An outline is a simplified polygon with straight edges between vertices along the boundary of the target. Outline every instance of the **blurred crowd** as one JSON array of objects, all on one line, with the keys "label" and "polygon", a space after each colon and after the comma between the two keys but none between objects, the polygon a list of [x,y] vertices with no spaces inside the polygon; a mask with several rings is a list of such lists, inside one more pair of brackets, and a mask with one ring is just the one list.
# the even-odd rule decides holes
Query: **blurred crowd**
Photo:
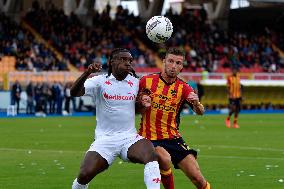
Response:
[{"label": "blurred crowd", "polygon": [[44,116],[48,114],[67,115],[71,114],[73,112],[79,111],[83,111],[84,107],[83,101],[80,97],[79,101],[74,97],[70,96],[70,90],[73,83],[66,83],[65,85],[59,82],[55,82],[51,84],[45,83],[36,83],[30,82],[27,86],[23,86],[17,81],[11,86],[11,105],[14,105],[17,113],[23,113],[23,110],[20,110],[20,104],[25,104],[25,114],[34,114],[38,116]]},{"label": "blurred crowd", "polygon": [[84,70],[91,62],[100,62],[105,70],[107,67],[107,59],[114,47],[123,47],[128,49],[131,51],[134,58],[134,65],[140,67],[155,66],[155,62],[151,61],[151,56],[150,52],[140,49],[134,39],[127,33],[121,31],[116,22],[120,19],[120,14],[124,11],[121,6],[117,7],[117,13],[115,19],[111,19],[110,12],[111,7],[107,5],[104,11],[100,14],[94,11],[93,16],[93,26],[91,27],[83,25],[77,16],[72,12],[70,16],[66,16],[62,10],[57,8],[52,4],[47,8],[43,9],[39,4],[35,2],[32,9],[25,15],[25,20],[41,34],[43,38],[62,53],[65,61],[70,63],[77,67],[80,70]]},{"label": "blurred crowd", "polygon": [[[104,70],[108,69],[107,60],[113,48],[122,47],[129,49],[134,57],[133,63],[135,68],[143,68],[156,67],[155,52],[162,58],[165,52],[165,48],[173,46],[184,48],[186,54],[185,71],[196,72],[224,72],[232,67],[236,67],[254,72],[278,72],[284,69],[284,60],[273,46],[275,44],[284,51],[284,34],[265,28],[261,31],[251,31],[247,32],[223,30],[215,23],[209,22],[204,8],[198,9],[185,9],[179,14],[174,13],[171,8],[166,12],[166,16],[172,21],[174,29],[172,37],[164,44],[155,44],[148,39],[145,33],[145,24],[139,16],[135,16],[122,6],[117,6],[115,17],[111,19],[110,14],[111,7],[107,5],[102,13],[93,12],[92,27],[84,25],[77,15],[73,13],[68,16],[64,14],[63,10],[57,8],[51,3],[46,7],[41,7],[35,0],[32,7],[22,19],[30,25],[47,41],[49,46],[54,48],[63,55],[60,59],[53,51],[43,44],[39,43],[33,35],[21,25],[10,19],[0,12],[0,56],[11,55],[16,57],[16,69],[20,71],[63,71],[68,70],[68,64],[72,64],[79,70],[85,70],[89,64],[96,62],[101,63]],[[27,114],[36,114],[40,115],[53,114],[69,114],[74,111],[81,111],[84,103],[80,98],[79,103],[70,95],[70,83],[30,83],[26,86],[22,86],[18,81],[11,87],[11,104],[16,106],[19,113],[20,102],[25,102]],[[267,104],[259,105],[244,105],[244,109],[276,109],[280,107]],[[143,43],[146,48],[140,48],[137,39]],[[20,95],[24,90],[27,95],[25,99]],[[219,109],[224,108],[216,106],[206,108],[210,109]]]},{"label": "blurred crowd", "polygon": [[54,54],[42,44],[37,42],[34,37],[31,33],[24,29],[18,24],[10,19],[2,13],[0,13],[0,57],[5,56],[14,56],[17,58],[16,67],[17,70],[36,71],[67,70],[67,65],[55,59]]},{"label": "blurred crowd", "polygon": [[[135,67],[156,67],[155,57],[153,52],[158,52],[162,58],[165,47],[174,46],[179,46],[185,49],[186,53],[185,71],[200,71],[205,70],[209,72],[222,72],[227,68],[233,67],[244,68],[261,72],[277,72],[284,68],[284,60],[273,47],[274,43],[282,47],[283,35],[273,32],[266,28],[262,31],[251,31],[246,33],[238,31],[227,31],[223,30],[215,23],[210,23],[207,18],[207,14],[204,8],[198,9],[185,9],[179,14],[174,13],[171,8],[166,12],[166,16],[173,22],[174,30],[173,36],[164,44],[155,44],[150,41],[145,34],[145,24],[139,16],[135,16],[126,9],[121,6],[116,7],[115,19],[110,18],[110,12],[111,8],[108,4],[101,14],[93,10],[92,27],[87,26],[81,22],[77,15],[73,13],[69,16],[65,15],[63,10],[57,8],[51,3],[45,8],[41,7],[37,1],[34,1],[32,7],[26,14],[23,19],[33,27],[48,43],[48,44],[56,49],[63,55],[62,59],[56,58],[53,52],[46,48],[43,44],[37,43],[35,39],[30,33],[14,22],[10,20],[4,15],[0,13],[0,46],[3,50],[2,55],[15,55],[17,58],[16,70],[32,70],[36,71],[57,70],[67,70],[67,65],[70,63],[80,70],[84,70],[90,64],[94,62],[100,62],[105,70],[108,66],[106,62],[111,51],[114,47],[122,47],[130,49],[133,55]],[[144,43],[147,48],[141,49],[137,43],[136,38]]]},{"label": "blurred crowd", "polygon": [[[165,44],[157,45],[152,48],[160,53],[161,57],[163,56],[165,48],[171,46],[178,46],[184,48],[186,52],[186,62],[185,67],[189,71],[200,71],[205,70],[209,72],[223,72],[225,68],[229,68],[234,67],[250,69],[256,72],[276,72],[284,68],[284,59],[279,56],[279,52],[273,48],[273,42],[278,41],[283,41],[283,34],[279,35],[266,28],[262,31],[251,31],[246,33],[238,31],[227,31],[223,30],[215,23],[208,23],[206,10],[202,8],[200,9],[186,9],[182,10],[181,14],[174,14],[170,8],[165,15],[172,21],[174,29],[174,34]],[[144,36],[140,38],[149,46],[151,46],[151,44],[144,34],[144,24],[139,24],[138,19],[130,15],[125,19],[127,24],[128,29],[133,31],[133,36]]]},{"label": "blurred crowd", "polygon": [[[245,33],[237,31],[225,31],[220,29],[217,24],[206,22],[207,18],[206,14],[202,13],[204,9],[198,10],[184,10],[180,15],[176,15],[169,11],[166,15],[174,21],[174,25],[178,28],[173,38],[169,40],[169,45],[181,45],[187,50],[187,60],[190,64],[187,66],[195,70],[199,67],[203,67],[210,72],[217,72],[219,67],[228,68],[232,67],[245,68],[261,68],[265,72],[275,72],[280,68],[284,68],[284,59],[281,59],[278,52],[273,49],[272,45],[271,36],[268,29],[263,31],[264,32],[255,31],[251,33]],[[193,19],[184,19],[188,17]],[[185,27],[187,26],[195,26],[193,27]]]}]

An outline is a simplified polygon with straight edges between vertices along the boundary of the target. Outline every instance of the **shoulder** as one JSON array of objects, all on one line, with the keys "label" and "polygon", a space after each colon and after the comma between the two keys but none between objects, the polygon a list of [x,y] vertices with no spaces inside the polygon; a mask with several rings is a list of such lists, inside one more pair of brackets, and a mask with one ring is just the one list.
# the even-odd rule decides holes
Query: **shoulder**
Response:
[{"label": "shoulder", "polygon": [[160,76],[160,74],[148,74],[150,75],[146,75],[141,78],[139,83],[140,87],[142,86],[143,87],[144,86],[145,87],[147,81],[150,80],[158,81],[158,80]]},{"label": "shoulder", "polygon": [[107,79],[107,75],[105,74],[101,74],[103,75],[93,75],[93,76],[91,75],[85,82],[85,87],[87,86],[96,85],[96,86]]},{"label": "shoulder", "polygon": [[176,83],[183,85],[185,85],[190,86],[186,83],[188,82],[186,82],[182,79],[178,77],[177,78]]},{"label": "shoulder", "polygon": [[129,74],[128,79],[134,81],[139,81],[139,79]]},{"label": "shoulder", "polygon": [[127,76],[127,79],[125,80],[129,81],[133,82],[131,83],[138,84],[139,83],[139,79],[131,75]]},{"label": "shoulder", "polygon": [[149,74],[142,77],[141,79],[152,78],[157,78],[161,75],[158,73],[152,73],[154,74]]},{"label": "shoulder", "polygon": [[97,80],[95,81],[102,80],[106,80],[108,76],[106,75],[108,74],[103,74],[99,75],[92,75],[86,80],[91,80],[92,81]]},{"label": "shoulder", "polygon": [[178,77],[176,81],[176,82],[178,85],[182,85],[182,90],[189,93],[189,92],[193,92],[194,91],[192,87],[186,82],[180,78]]}]

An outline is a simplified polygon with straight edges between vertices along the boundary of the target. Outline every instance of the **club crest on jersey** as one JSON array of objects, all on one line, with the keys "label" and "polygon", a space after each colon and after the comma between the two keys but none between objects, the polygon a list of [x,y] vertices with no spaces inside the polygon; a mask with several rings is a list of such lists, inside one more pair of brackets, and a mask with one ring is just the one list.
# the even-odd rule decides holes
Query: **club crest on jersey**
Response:
[{"label": "club crest on jersey", "polygon": [[170,92],[172,96],[176,96],[177,92],[176,90],[171,90],[171,92]]},{"label": "club crest on jersey", "polygon": [[132,83],[129,79],[128,83],[130,86],[131,88],[133,85],[133,81]]},{"label": "club crest on jersey", "polygon": [[112,85],[112,84],[109,80],[104,83],[107,85]]},{"label": "club crest on jersey", "polygon": [[156,183],[160,183],[162,181],[158,178],[154,178],[152,181]]}]

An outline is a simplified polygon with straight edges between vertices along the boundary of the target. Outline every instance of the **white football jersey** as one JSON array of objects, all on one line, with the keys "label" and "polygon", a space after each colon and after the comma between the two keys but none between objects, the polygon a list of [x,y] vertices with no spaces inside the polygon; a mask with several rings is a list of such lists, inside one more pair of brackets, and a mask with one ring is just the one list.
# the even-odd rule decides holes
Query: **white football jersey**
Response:
[{"label": "white football jersey", "polygon": [[110,136],[118,134],[133,134],[137,133],[135,126],[135,102],[139,87],[139,80],[129,74],[123,81],[119,81],[112,75],[109,76],[105,75],[101,75],[95,76],[86,80],[84,84],[85,90],[85,95],[92,97],[94,102],[96,106],[96,121],[95,138],[106,136]]}]

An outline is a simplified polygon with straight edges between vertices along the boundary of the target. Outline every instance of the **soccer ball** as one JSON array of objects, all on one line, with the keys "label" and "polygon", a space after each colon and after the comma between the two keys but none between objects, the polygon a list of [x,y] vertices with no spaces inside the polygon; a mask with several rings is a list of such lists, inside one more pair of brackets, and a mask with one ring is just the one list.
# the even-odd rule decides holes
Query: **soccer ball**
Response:
[{"label": "soccer ball", "polygon": [[154,16],[147,22],[146,27],[146,33],[148,38],[152,41],[156,43],[162,43],[169,39],[171,36],[173,31],[173,27],[171,22],[167,17],[161,16]]}]

